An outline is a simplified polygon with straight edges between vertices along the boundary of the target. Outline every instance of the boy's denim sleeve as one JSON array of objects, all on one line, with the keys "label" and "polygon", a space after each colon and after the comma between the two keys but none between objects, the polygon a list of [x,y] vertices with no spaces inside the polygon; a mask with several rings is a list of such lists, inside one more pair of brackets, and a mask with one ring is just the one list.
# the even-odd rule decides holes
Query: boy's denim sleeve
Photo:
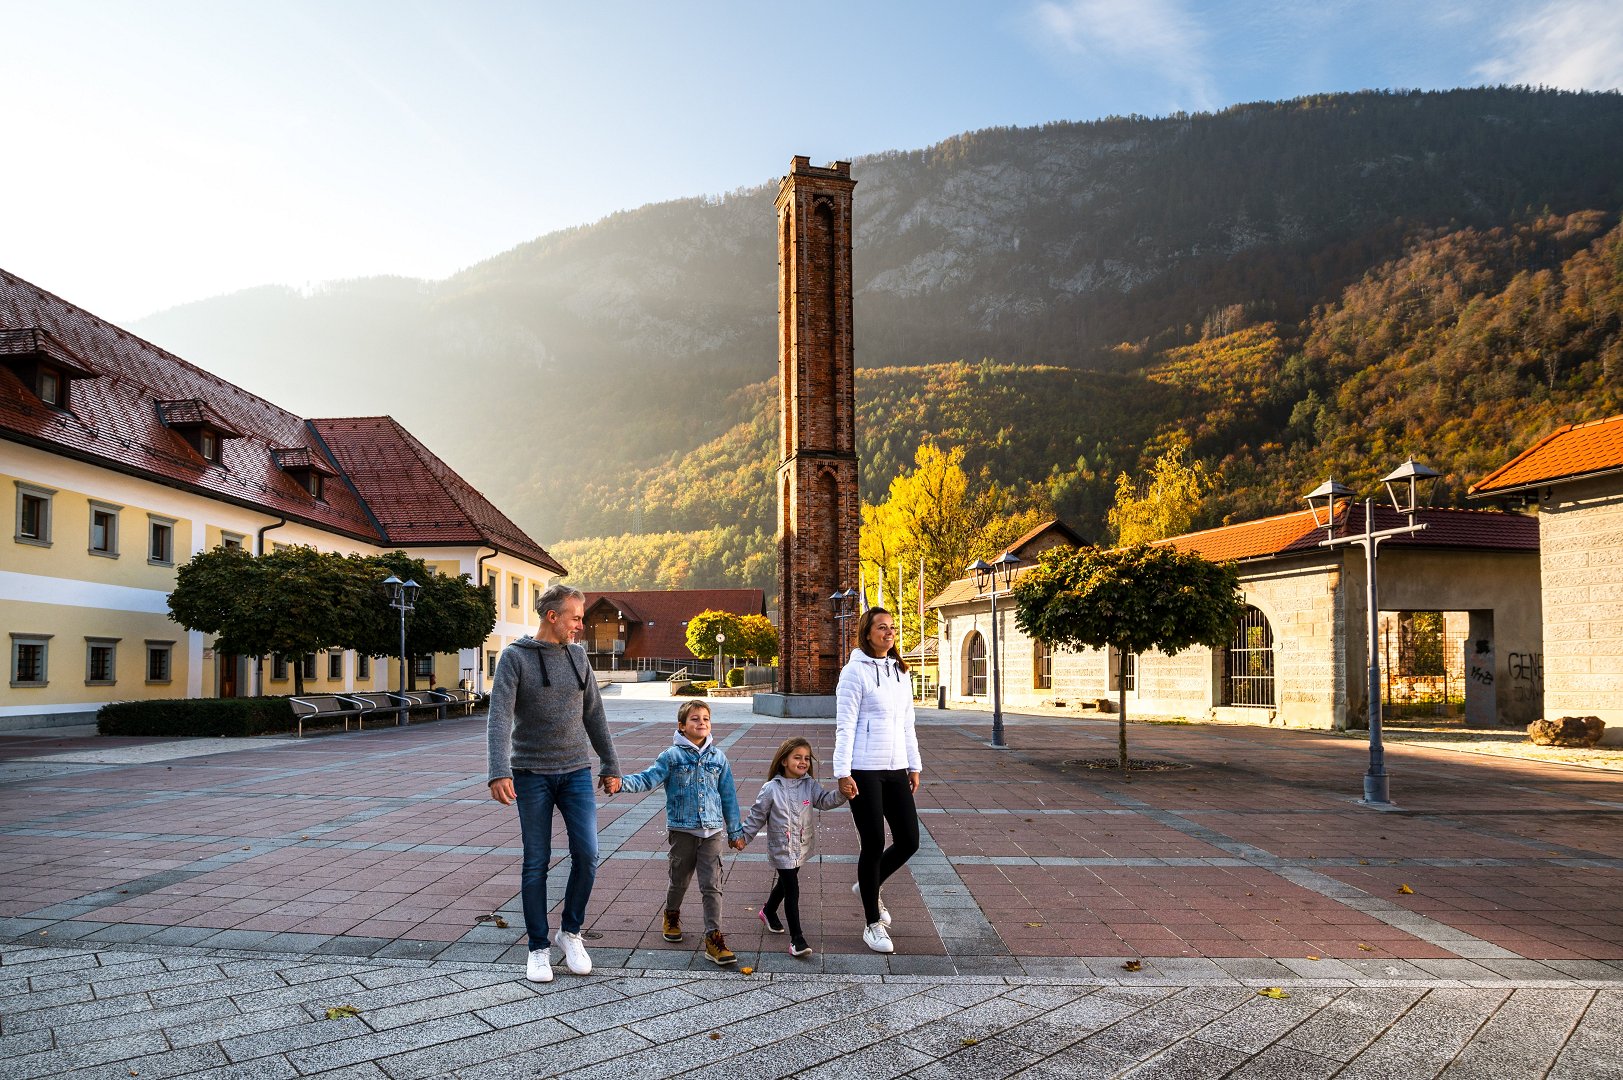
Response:
[{"label": "boy's denim sleeve", "polygon": [[666,753],[662,752],[648,768],[640,772],[621,777],[621,790],[634,793],[653,790],[665,782],[669,769]]},{"label": "boy's denim sleeve", "polygon": [[720,795],[724,819],[728,830],[729,841],[740,838],[743,834],[735,785],[731,769],[730,762],[724,760],[721,774],[719,778]]}]

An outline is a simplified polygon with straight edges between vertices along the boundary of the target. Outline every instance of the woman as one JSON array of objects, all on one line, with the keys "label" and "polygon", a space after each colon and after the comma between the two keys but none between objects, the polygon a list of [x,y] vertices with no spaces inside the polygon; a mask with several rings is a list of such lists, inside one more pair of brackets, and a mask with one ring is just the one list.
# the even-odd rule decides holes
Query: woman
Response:
[{"label": "woman", "polygon": [[[919,849],[919,828],[914,798],[923,771],[915,731],[911,679],[896,646],[897,629],[893,614],[876,606],[863,612],[858,625],[858,643],[838,681],[836,738],[832,767],[840,792],[849,799],[860,842],[858,880],[853,890],[861,896],[864,912],[863,942],[874,952],[889,953],[895,951],[887,929],[892,920],[881,899],[879,887]],[[885,847],[885,828],[889,824],[891,844]]]}]

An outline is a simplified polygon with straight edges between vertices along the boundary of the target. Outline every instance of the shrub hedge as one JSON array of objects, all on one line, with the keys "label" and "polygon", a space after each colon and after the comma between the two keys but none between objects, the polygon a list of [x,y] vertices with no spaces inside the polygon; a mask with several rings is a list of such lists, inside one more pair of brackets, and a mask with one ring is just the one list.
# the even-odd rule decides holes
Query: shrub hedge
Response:
[{"label": "shrub hedge", "polygon": [[287,697],[262,697],[258,698],[142,700],[108,703],[97,712],[98,734],[122,736],[180,736],[201,737],[224,736],[240,737],[290,731],[296,728],[295,716]]}]

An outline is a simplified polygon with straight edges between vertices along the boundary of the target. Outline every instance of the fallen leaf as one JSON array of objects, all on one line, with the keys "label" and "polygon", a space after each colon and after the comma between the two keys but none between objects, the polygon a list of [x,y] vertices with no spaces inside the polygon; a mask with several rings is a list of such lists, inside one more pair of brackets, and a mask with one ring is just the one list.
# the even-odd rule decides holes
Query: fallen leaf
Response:
[{"label": "fallen leaf", "polygon": [[307,835],[301,835],[301,840],[308,840],[310,837]]},{"label": "fallen leaf", "polygon": [[1363,943],[1358,943],[1357,948],[1362,951],[1374,951],[1374,947],[1371,945]]},{"label": "fallen leaf", "polygon": [[972,1037],[966,1037],[961,1039],[961,1045],[967,1047],[977,1045],[980,1040]]},{"label": "fallen leaf", "polygon": [[1306,956],[1306,959],[1310,961],[1319,961],[1321,958],[1317,955],[1310,955],[1312,954]]},{"label": "fallen leaf", "polygon": [[1289,993],[1282,989],[1277,987],[1268,987],[1257,990],[1258,995],[1274,999],[1282,999],[1290,997]]},{"label": "fallen leaf", "polygon": [[337,1020],[347,1018],[351,1018],[359,1016],[359,1011],[357,1007],[345,1005],[326,1008],[326,1018],[329,1020]]},{"label": "fallen leaf", "polygon": [[245,846],[241,848],[241,850],[246,851],[252,850],[250,846]]},{"label": "fallen leaf", "polygon": [[722,1037],[719,1032],[713,1031],[709,1033],[708,1038],[713,1041],[718,1040]]},{"label": "fallen leaf", "polygon": [[755,970],[752,966],[745,966],[740,968],[740,972],[745,975],[752,975]]},{"label": "fallen leaf", "polygon": [[507,921],[503,918],[498,917],[494,921],[494,926],[497,928],[506,929],[509,925]]},{"label": "fallen leaf", "polygon": [[1359,865],[1369,865],[1369,861],[1365,859],[1361,859],[1357,861]]},{"label": "fallen leaf", "polygon": [[1045,924],[1042,922],[1026,922],[1025,925],[1029,928],[1036,928],[1043,927]]},{"label": "fallen leaf", "polygon": [[1414,891],[1407,883],[1399,885],[1397,892],[1405,895],[1412,895]]},{"label": "fallen leaf", "polygon": [[1138,960],[1128,960],[1121,965],[1122,969],[1131,972],[1142,971],[1142,963]]}]

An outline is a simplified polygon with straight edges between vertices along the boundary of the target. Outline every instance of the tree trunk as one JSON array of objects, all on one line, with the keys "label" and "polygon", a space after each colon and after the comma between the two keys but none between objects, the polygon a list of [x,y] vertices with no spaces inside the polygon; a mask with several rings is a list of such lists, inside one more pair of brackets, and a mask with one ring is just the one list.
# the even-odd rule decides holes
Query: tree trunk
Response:
[{"label": "tree trunk", "polygon": [[1120,772],[1125,782],[1130,782],[1126,717],[1126,699],[1125,680],[1118,678],[1118,687],[1119,743],[1118,747]]},{"label": "tree trunk", "polygon": [[304,696],[304,691],[303,660],[302,656],[292,662],[293,666],[296,696]]}]

